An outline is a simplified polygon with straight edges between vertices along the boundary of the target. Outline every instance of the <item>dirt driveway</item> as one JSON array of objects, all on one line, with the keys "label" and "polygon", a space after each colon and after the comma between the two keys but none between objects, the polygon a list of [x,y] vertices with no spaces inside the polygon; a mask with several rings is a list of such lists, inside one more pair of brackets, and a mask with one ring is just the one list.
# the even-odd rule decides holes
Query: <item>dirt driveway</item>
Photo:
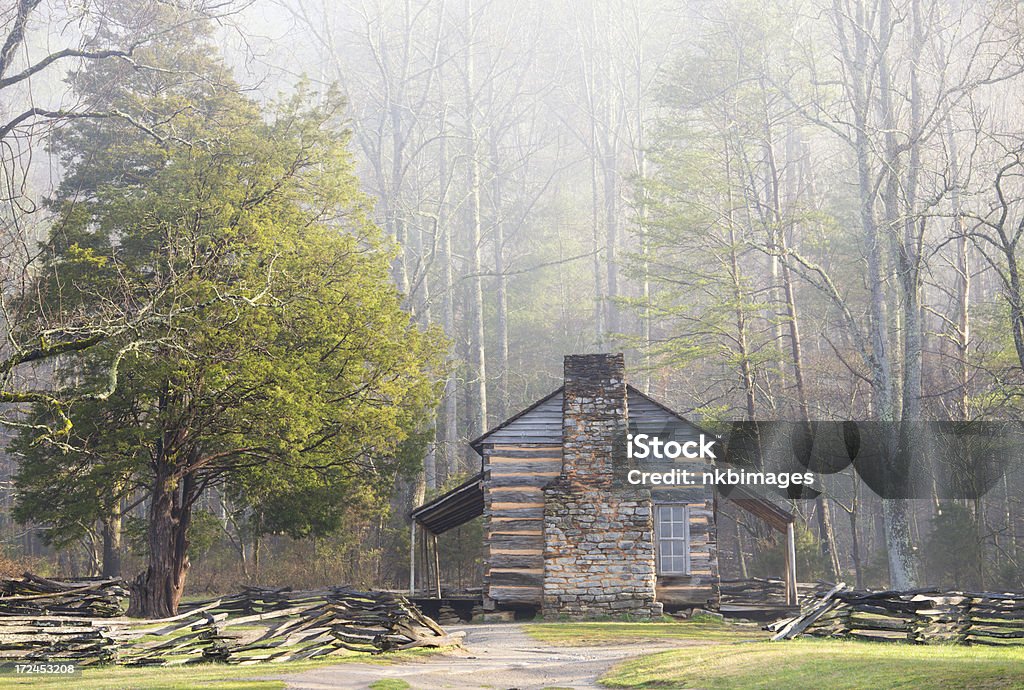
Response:
[{"label": "dirt driveway", "polygon": [[537,641],[525,634],[520,624],[478,624],[455,629],[466,631],[465,650],[390,665],[349,663],[288,675],[272,676],[286,681],[288,688],[299,690],[324,690],[338,688],[366,688],[375,681],[383,679],[400,679],[417,689],[431,690],[443,688],[491,688],[496,690],[558,688],[597,688],[596,680],[615,664],[625,659],[663,649],[678,647],[681,643],[644,641],[636,644],[580,647],[556,647]]}]

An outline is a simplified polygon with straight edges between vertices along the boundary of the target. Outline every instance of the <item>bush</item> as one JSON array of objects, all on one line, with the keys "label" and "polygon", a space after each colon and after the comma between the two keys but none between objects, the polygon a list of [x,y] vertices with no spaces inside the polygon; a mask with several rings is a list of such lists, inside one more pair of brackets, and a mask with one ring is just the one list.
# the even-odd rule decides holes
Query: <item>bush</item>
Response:
[{"label": "bush", "polygon": [[[822,552],[820,539],[804,524],[796,524],[795,542],[798,579],[805,581],[830,578],[828,558]],[[785,574],[786,542],[784,535],[774,533],[769,536],[755,541],[754,552],[749,571],[753,577],[780,578]]]},{"label": "bush", "polygon": [[926,570],[922,581],[928,584],[948,588],[962,589],[979,588],[983,579],[981,570],[984,566],[984,547],[979,535],[978,524],[970,510],[966,506],[950,502],[943,505],[932,520],[932,530],[925,543],[923,563]]}]

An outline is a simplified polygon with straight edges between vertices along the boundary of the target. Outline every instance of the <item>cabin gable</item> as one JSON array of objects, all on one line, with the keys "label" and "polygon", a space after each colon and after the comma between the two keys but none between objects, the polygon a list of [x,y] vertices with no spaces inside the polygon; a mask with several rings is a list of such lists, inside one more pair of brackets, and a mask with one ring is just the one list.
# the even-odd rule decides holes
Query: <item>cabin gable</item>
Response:
[{"label": "cabin gable", "polygon": [[[436,535],[479,514],[483,516],[484,548],[483,605],[485,609],[525,607],[575,615],[630,612],[635,615],[655,615],[665,607],[672,609],[717,604],[719,596],[715,487],[711,485],[637,485],[626,482],[627,470],[662,473],[675,469],[700,473],[715,466],[712,459],[686,460],[630,459],[626,451],[629,434],[642,434],[683,444],[711,434],[625,382],[621,355],[588,355],[566,357],[566,384],[473,441],[470,446],[481,456],[481,474],[411,513],[436,548]],[[792,544],[791,514],[749,491],[737,489],[722,496],[757,515],[767,514],[773,527],[788,531],[787,539]],[[794,568],[787,566],[787,581],[795,581]]]}]

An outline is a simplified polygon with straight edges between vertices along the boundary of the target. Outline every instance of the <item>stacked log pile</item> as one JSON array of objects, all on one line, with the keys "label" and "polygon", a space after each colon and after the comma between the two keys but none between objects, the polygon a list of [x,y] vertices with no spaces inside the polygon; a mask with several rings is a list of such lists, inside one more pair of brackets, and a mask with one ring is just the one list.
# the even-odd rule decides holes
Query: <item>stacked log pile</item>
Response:
[{"label": "stacked log pile", "polygon": [[380,592],[366,593],[337,587],[321,592],[293,592],[285,590],[250,590],[231,597],[206,602],[172,618],[152,621],[115,618],[98,619],[81,616],[0,616],[0,659],[44,662],[111,663],[133,666],[165,666],[210,661],[244,664],[305,659],[348,651],[374,653],[425,646],[437,647],[460,644],[460,636],[448,634],[400,595]]},{"label": "stacked log pile", "polygon": [[117,655],[117,639],[108,634],[107,620],[102,622],[85,618],[61,616],[5,616],[0,619],[0,662],[23,661],[46,662],[53,660],[86,664],[112,661]]},{"label": "stacked log pile", "polygon": [[0,616],[64,616],[115,617],[123,614],[126,609],[128,593],[126,582],[119,579],[89,579],[70,581],[51,580],[26,572],[21,579],[0,579]]},{"label": "stacked log pile", "polygon": [[767,628],[775,633],[773,640],[790,639],[801,636],[844,638],[879,641],[893,641],[927,644],[945,643],[995,645],[1024,644],[1024,593],[1008,593],[944,591],[934,589],[870,592],[850,589],[841,583],[820,598],[806,605],[797,616],[774,623]]},{"label": "stacked log pile", "polygon": [[[720,584],[719,591],[722,604],[749,606],[785,607],[785,583],[782,579],[766,578],[749,578],[745,579],[723,579]],[[832,588],[835,584],[821,581],[810,583],[797,583],[798,601],[803,602],[820,598]]]}]

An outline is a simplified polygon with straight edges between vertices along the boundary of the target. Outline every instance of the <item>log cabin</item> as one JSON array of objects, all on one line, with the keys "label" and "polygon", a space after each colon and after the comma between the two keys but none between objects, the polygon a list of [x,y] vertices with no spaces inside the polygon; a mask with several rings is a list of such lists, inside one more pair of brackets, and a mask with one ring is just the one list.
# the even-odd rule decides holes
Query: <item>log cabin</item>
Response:
[{"label": "log cabin", "polygon": [[732,487],[726,498],[714,485],[638,485],[629,481],[631,470],[660,473],[674,469],[700,473],[717,463],[715,458],[640,459],[626,450],[640,434],[681,445],[715,436],[627,383],[623,354],[566,355],[563,385],[470,443],[481,459],[481,471],[468,481],[412,511],[413,540],[411,566],[415,568],[417,539],[428,556],[423,563],[434,572],[433,594],[441,598],[437,535],[482,515],[485,559],[481,601],[485,610],[532,610],[576,617],[603,615],[659,616],[663,611],[695,607],[717,607],[719,602],[716,521],[718,501],[728,499],[787,535],[786,603],[796,602],[793,514],[743,487]]}]

